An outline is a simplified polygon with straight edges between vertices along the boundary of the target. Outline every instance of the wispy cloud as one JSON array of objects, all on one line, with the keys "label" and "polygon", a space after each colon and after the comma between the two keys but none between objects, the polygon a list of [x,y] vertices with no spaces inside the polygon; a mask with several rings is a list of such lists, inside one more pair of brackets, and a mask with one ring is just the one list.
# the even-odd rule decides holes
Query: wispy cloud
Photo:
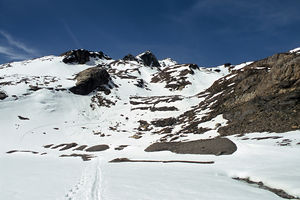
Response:
[{"label": "wispy cloud", "polygon": [[0,54],[2,54],[6,57],[11,60],[17,60],[28,59],[30,58],[39,56],[41,54],[36,50],[34,49],[29,47],[23,43],[19,41],[14,38],[9,34],[6,31],[0,30],[0,38],[1,36],[4,40],[1,41],[5,41],[4,44],[0,44]]},{"label": "wispy cloud", "polygon": [[77,38],[67,23],[63,20],[62,21],[62,22],[64,26],[64,27],[71,39],[74,43],[77,48],[81,48],[82,47]]},{"label": "wispy cloud", "polygon": [[0,46],[0,54],[2,54],[9,59],[15,60],[19,60],[26,59],[29,57],[25,55],[22,55],[24,54],[14,52],[12,49],[2,46]]}]

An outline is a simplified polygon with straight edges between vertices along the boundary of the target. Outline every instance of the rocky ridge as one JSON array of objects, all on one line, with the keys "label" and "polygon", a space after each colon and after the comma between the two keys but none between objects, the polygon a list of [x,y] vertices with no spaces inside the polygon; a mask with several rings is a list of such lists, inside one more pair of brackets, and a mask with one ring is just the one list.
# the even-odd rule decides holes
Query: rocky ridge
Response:
[{"label": "rocky ridge", "polygon": [[210,106],[211,112],[201,120],[202,122],[210,120],[222,113],[224,118],[228,120],[228,125],[219,129],[220,134],[225,135],[239,134],[255,132],[283,132],[300,129],[300,55],[295,53],[280,53],[255,62],[241,69],[235,71],[221,79],[217,80],[213,85],[204,92],[198,95],[209,93],[208,95],[205,95],[205,100],[199,104],[197,109],[203,110]]}]

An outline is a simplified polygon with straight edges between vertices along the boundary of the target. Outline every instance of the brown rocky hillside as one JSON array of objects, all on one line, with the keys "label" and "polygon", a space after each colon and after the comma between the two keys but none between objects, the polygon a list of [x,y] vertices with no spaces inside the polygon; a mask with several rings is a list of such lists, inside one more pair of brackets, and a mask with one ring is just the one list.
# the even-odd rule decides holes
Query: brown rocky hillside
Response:
[{"label": "brown rocky hillside", "polygon": [[202,94],[209,92],[209,94],[206,98],[194,111],[197,111],[199,108],[204,109],[210,107],[212,110],[207,117],[202,118],[201,122],[210,120],[219,114],[223,114],[223,117],[228,120],[228,125],[220,128],[219,131],[222,135],[240,134],[252,132],[284,132],[294,130],[300,128],[300,55],[296,53],[281,53],[255,62],[239,70],[234,71],[223,78],[218,80]]}]

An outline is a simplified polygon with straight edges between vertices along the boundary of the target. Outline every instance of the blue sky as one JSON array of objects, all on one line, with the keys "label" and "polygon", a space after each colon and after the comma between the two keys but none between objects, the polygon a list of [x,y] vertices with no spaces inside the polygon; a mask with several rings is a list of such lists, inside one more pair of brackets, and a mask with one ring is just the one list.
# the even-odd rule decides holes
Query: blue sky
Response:
[{"label": "blue sky", "polygon": [[0,0],[0,63],[37,57],[53,54],[58,55],[70,49],[83,48],[96,51],[102,51],[116,59],[120,58],[129,53],[135,55],[146,50],[150,50],[159,58],[171,57],[181,63],[196,63],[201,66],[213,66],[229,62],[236,64],[247,61],[260,59],[278,52],[283,52],[300,46],[300,0],[183,0],[96,0]]}]

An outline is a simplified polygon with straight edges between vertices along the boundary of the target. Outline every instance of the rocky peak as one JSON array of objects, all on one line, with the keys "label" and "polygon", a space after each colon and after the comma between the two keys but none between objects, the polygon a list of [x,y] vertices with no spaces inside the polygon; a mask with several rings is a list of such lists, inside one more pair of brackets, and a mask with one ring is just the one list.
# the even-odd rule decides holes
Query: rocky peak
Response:
[{"label": "rocky peak", "polygon": [[102,59],[110,60],[111,58],[103,53],[102,51],[96,52],[89,51],[84,49],[76,49],[78,50],[73,50],[66,52],[60,55],[63,56],[64,56],[63,61],[65,63],[73,63],[84,64],[89,61],[90,61],[90,57]]},{"label": "rocky peak", "polygon": [[147,51],[143,53],[138,55],[137,57],[141,59],[146,66],[158,67],[162,67],[161,66],[158,61],[156,57],[152,52],[148,50],[149,51]]},{"label": "rocky peak", "polygon": [[138,61],[138,59],[134,56],[131,54],[127,54],[129,55],[124,56],[122,60],[127,61]]},{"label": "rocky peak", "polygon": [[230,67],[231,65],[231,63],[224,63],[224,67]]}]

